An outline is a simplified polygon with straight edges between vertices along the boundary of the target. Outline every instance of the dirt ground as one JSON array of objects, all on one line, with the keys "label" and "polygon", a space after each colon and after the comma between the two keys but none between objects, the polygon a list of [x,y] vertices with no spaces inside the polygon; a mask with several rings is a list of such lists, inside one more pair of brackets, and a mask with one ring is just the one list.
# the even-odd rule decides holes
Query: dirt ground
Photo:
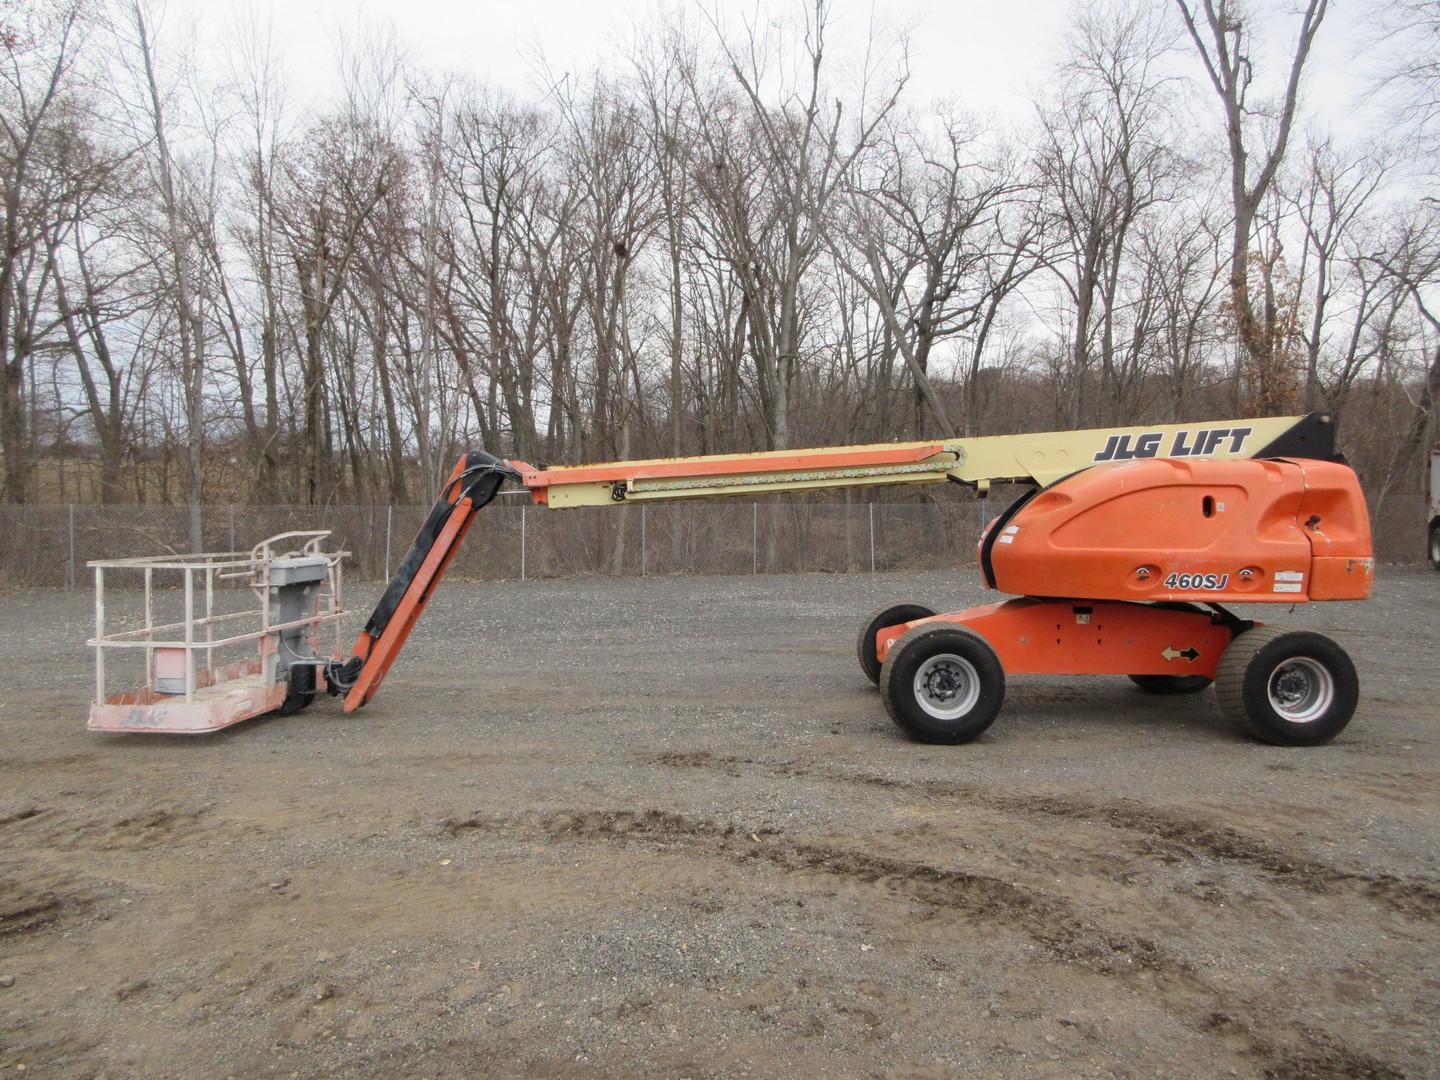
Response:
[{"label": "dirt ground", "polygon": [[1117,679],[1014,678],[1001,719],[977,744],[946,749],[901,739],[852,656],[859,617],[885,602],[911,600],[951,609],[981,598],[970,567],[948,574],[670,579],[446,585],[374,705],[349,718],[332,702],[203,738],[87,735],[89,597],[29,592],[0,599],[0,1077],[382,1076],[1382,1077],[1440,1075],[1440,573],[1384,567],[1372,603],[1310,606],[1271,619],[1332,632],[1354,654],[1364,685],[1358,718],[1335,744],[1305,751],[1258,746],[1225,727],[1212,695],[1158,700]]}]

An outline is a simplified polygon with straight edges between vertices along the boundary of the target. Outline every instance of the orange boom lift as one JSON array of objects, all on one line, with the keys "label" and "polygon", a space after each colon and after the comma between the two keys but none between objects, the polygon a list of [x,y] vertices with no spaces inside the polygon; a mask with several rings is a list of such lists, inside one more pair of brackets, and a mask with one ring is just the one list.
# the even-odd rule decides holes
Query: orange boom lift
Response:
[{"label": "orange boom lift", "polygon": [[[890,485],[958,483],[985,495],[993,483],[1028,483],[1029,490],[986,527],[977,555],[985,585],[1014,598],[943,615],[915,603],[891,605],[864,621],[857,644],[860,669],[879,688],[889,715],[909,735],[924,742],[955,743],[971,740],[994,721],[1003,703],[1007,676],[1029,674],[1123,675],[1153,694],[1195,693],[1214,683],[1224,712],[1259,739],[1290,745],[1324,743],[1350,722],[1359,695],[1352,661],[1336,643],[1318,633],[1267,626],[1229,611],[1228,604],[1358,600],[1370,595],[1374,566],[1366,505],[1355,474],[1336,456],[1330,416],[1303,416],[622,462],[568,467],[539,467],[473,450],[458,462],[348,657],[321,655],[317,627],[340,616],[338,576],[328,590],[319,583],[340,561],[311,546],[297,556],[274,556],[267,545],[237,562],[203,556],[208,611],[211,575],[246,575],[265,602],[261,630],[213,642],[207,618],[203,638],[187,623],[176,641],[157,641],[148,601],[144,629],[104,636],[100,563],[97,572],[97,694],[90,726],[101,730],[206,731],[269,711],[296,712],[321,689],[343,696],[346,712],[372,701],[479,512],[508,481],[527,489],[534,503],[553,509]],[[152,686],[112,698],[104,697],[104,650],[138,646],[155,651]],[[211,662],[197,671],[196,654],[255,637],[261,655],[230,682]]]},{"label": "orange boom lift", "polygon": [[535,503],[553,509],[865,486],[955,482],[986,492],[993,482],[1028,482],[1034,486],[987,527],[977,553],[985,586],[1017,597],[944,615],[912,603],[889,606],[864,622],[858,641],[859,666],[879,688],[889,715],[909,735],[924,742],[955,743],[971,740],[994,721],[1003,703],[1007,676],[1025,674],[1122,674],[1153,694],[1194,693],[1216,683],[1222,710],[1255,736],[1280,745],[1328,741],[1348,723],[1357,704],[1358,682],[1350,659],[1336,643],[1317,633],[1266,626],[1228,611],[1227,604],[1360,600],[1372,592],[1373,560],[1366,505],[1354,472],[1336,458],[1331,418],[1315,413],[1301,417],[980,438],[542,468],[473,451],[460,461],[347,661],[328,664],[325,679],[350,712],[372,700],[477,513],[508,479],[525,487]]}]

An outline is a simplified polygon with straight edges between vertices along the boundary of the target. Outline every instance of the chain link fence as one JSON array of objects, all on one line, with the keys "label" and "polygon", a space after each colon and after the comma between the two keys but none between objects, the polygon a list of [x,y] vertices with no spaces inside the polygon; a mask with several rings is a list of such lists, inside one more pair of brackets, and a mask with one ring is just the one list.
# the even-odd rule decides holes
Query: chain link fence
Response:
[{"label": "chain link fence", "polygon": [[[552,511],[523,503],[524,493],[501,497],[480,513],[448,573],[467,580],[557,578],[582,575],[737,574],[941,569],[972,562],[982,523],[1009,503],[1010,493],[1002,490],[986,501],[957,492],[952,497],[904,502],[824,502],[794,499],[676,503]],[[88,560],[182,553],[189,549],[189,513],[183,505],[0,505],[0,588],[89,588]],[[266,537],[293,530],[328,529],[333,535],[326,546],[351,552],[345,570],[348,581],[387,581],[429,511],[429,506],[219,506],[203,508],[204,551],[246,551]]]}]

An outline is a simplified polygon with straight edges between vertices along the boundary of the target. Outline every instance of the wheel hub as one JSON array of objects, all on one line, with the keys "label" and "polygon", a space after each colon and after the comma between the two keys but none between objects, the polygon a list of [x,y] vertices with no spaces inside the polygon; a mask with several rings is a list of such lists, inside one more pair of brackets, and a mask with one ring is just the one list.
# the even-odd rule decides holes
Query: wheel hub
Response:
[{"label": "wheel hub", "polygon": [[1306,723],[1316,720],[1327,712],[1335,698],[1335,681],[1329,670],[1319,662],[1309,657],[1294,657],[1280,663],[1271,673],[1267,686],[1267,694],[1271,706],[1281,718],[1296,723]]},{"label": "wheel hub", "polygon": [[1277,698],[1286,704],[1292,706],[1303,700],[1310,690],[1310,678],[1300,670],[1291,670],[1283,673],[1277,678],[1276,688]]},{"label": "wheel hub", "polygon": [[949,701],[955,697],[961,682],[956,672],[946,667],[940,667],[932,671],[926,681],[926,688],[931,697],[940,701]]},{"label": "wheel hub", "polygon": [[980,682],[978,673],[970,661],[958,655],[946,653],[930,657],[921,664],[915,675],[913,687],[916,700],[924,711],[937,719],[953,720],[965,715],[975,707],[980,695]]}]

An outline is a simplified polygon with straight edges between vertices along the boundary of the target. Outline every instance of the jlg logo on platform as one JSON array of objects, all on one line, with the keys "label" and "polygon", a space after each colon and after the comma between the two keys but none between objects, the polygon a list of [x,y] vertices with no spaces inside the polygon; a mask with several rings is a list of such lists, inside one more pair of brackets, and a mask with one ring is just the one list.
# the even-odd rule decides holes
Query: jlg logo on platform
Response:
[{"label": "jlg logo on platform", "polygon": [[[1189,432],[1177,431],[1164,457],[1204,456],[1223,450],[1230,453],[1240,453],[1253,429],[1249,427],[1223,427]],[[1135,435],[1129,433],[1111,435],[1103,449],[1094,456],[1093,461],[1098,462],[1160,457],[1165,434],[1159,431]],[[1222,447],[1227,439],[1229,444]]]}]

